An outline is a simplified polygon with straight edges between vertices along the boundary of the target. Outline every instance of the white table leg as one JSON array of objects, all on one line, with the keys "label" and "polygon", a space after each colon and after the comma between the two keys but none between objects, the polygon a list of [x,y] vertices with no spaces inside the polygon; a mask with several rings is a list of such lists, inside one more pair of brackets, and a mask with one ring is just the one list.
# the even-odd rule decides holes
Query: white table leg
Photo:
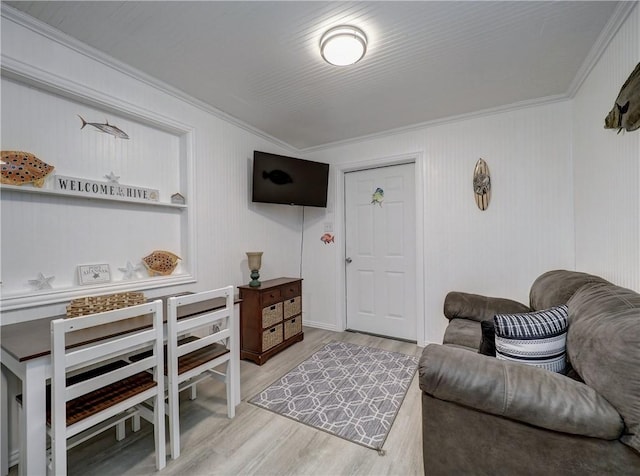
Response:
[{"label": "white table leg", "polygon": [[6,476],[8,473],[8,456],[9,452],[8,449],[9,445],[8,422],[8,401],[9,397],[8,390],[8,384],[5,372],[5,367],[2,366],[0,399],[0,476]]},{"label": "white table leg", "polygon": [[25,374],[22,382],[23,416],[20,427],[20,454],[19,475],[46,475],[46,383],[48,363],[42,359],[35,359],[26,363]]},{"label": "white table leg", "polygon": [[237,371],[236,373],[237,377],[233,383],[234,387],[234,398],[236,406],[240,404],[241,400],[240,373],[240,357],[239,359],[240,351],[240,313],[239,304],[234,304],[234,310],[232,318],[234,319],[234,331],[231,337],[234,341],[233,347],[235,350],[234,355],[232,355],[230,359],[234,359],[234,364]]}]

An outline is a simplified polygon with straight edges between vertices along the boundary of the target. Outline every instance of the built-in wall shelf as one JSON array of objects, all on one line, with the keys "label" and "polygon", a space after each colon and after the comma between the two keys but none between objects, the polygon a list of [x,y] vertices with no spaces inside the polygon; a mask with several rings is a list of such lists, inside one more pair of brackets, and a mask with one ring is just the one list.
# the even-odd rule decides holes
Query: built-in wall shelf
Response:
[{"label": "built-in wall shelf", "polygon": [[0,303],[0,311],[10,311],[29,307],[49,305],[63,302],[65,304],[72,299],[93,295],[98,295],[110,293],[133,291],[146,291],[159,288],[194,283],[196,279],[189,273],[178,273],[167,276],[148,277],[138,279],[114,281],[100,285],[76,286],[38,290],[31,290],[28,294],[22,293],[3,293],[3,297]]},{"label": "built-in wall shelf", "polygon": [[177,204],[165,202],[157,202],[145,200],[136,200],[107,196],[86,196],[55,189],[45,188],[37,188],[29,185],[21,186],[3,184],[0,188],[0,192],[15,192],[33,194],[37,194],[61,196],[82,200],[114,201],[124,203],[130,203],[147,206],[181,209],[186,209],[188,205],[182,204]]},{"label": "built-in wall shelf", "polygon": [[[55,168],[56,172],[47,177],[42,188],[32,185],[0,185],[2,208],[2,234],[0,290],[0,311],[3,322],[32,318],[54,309],[63,311],[67,302],[78,297],[129,291],[149,291],[152,295],[160,288],[185,286],[196,282],[197,254],[195,243],[194,168],[195,140],[194,128],[165,115],[165,110],[152,110],[123,99],[115,90],[103,91],[68,78],[39,69],[3,54],[0,70],[3,93],[3,108],[13,111],[11,120],[2,126],[2,139],[8,150],[28,151]],[[153,250],[169,250],[182,258],[179,267],[169,276],[146,277],[141,272],[128,281],[120,272],[125,263],[136,264]],[[112,275],[109,281],[87,285],[80,284],[78,267],[97,263],[109,265]],[[99,124],[115,124],[129,135],[128,141],[113,137],[94,126],[83,127],[79,116]],[[38,290],[31,281],[40,274],[54,278],[51,289]],[[173,204],[171,197],[178,192],[185,200]],[[109,176],[123,176],[122,184]]]}]

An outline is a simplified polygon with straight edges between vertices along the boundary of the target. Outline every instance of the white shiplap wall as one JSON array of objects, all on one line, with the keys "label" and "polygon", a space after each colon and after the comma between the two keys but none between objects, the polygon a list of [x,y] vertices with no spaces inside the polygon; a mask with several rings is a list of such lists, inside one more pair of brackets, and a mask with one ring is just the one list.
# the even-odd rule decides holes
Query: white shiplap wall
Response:
[{"label": "white shiplap wall", "polygon": [[[155,249],[170,250],[183,258],[173,275],[190,273],[188,239],[181,239],[181,229],[188,226],[189,211],[167,207],[39,194],[35,195],[2,190],[2,287],[3,309],[32,303],[34,290],[27,282],[41,272],[47,276],[56,276],[52,284],[58,293],[38,293],[37,302],[65,300],[65,291],[77,287],[76,264],[109,263],[113,285],[127,285],[118,269],[128,261],[137,265],[141,258]],[[119,183],[159,190],[159,203],[169,203],[172,193],[180,192],[188,197],[186,187],[186,159],[181,158],[181,136],[61,96],[2,77],[2,150],[27,150],[55,168],[41,190],[54,190],[55,174],[105,183],[110,172],[121,178]],[[100,123],[107,121],[127,132],[131,139],[117,139],[88,125],[82,128],[79,114],[88,121]],[[147,280],[146,285],[157,285],[163,279]],[[31,185],[25,185],[19,190],[35,190]],[[83,292],[98,292],[84,288]]]},{"label": "white shiplap wall", "polygon": [[[35,72],[46,78],[54,78],[79,89],[93,91],[103,99],[179,123],[193,131],[194,164],[193,178],[194,196],[189,206],[195,210],[194,237],[197,271],[197,283],[188,287],[191,291],[231,284],[238,285],[249,281],[245,251],[264,250],[262,274],[264,279],[280,276],[298,276],[300,263],[301,210],[297,207],[285,207],[250,203],[250,162],[255,149],[288,155],[292,153],[262,135],[230,123],[208,111],[151,86],[144,81],[91,55],[89,49],[67,44],[4,16],[2,22],[2,59]],[[2,323],[8,323],[64,312],[64,304],[3,312]],[[5,109],[5,96],[8,104],[40,93],[3,78],[3,88],[16,92],[21,88],[26,91],[15,97],[3,94],[3,124],[9,122],[12,116]],[[92,243],[73,234],[68,234],[68,247],[82,257],[90,255]],[[16,218],[13,213],[2,213],[3,245],[19,238],[10,234]],[[122,231],[115,227],[103,230],[105,240],[111,237],[119,249],[135,245],[135,236],[131,242],[122,239]],[[146,233],[161,234],[166,223],[158,223],[152,211],[139,220],[147,226]],[[20,148],[20,140],[7,135],[10,128],[3,128],[2,147]],[[68,170],[74,161],[78,176],[97,174],[96,170],[85,170],[78,156],[69,160]],[[131,169],[121,175],[131,176],[133,185],[144,185],[144,171]],[[147,293],[149,297],[184,290],[185,286],[152,290]],[[65,207],[65,200],[40,198],[43,207]],[[98,205],[99,209],[106,208],[108,214],[123,209],[123,205],[112,208]],[[163,190],[173,189],[175,184],[162,182],[158,188]],[[70,124],[75,137],[81,121]],[[59,101],[76,114],[76,105],[68,106],[65,99]],[[169,212],[167,220],[174,220],[180,213]],[[74,269],[81,262],[75,258],[69,265]],[[60,210],[47,211],[48,216],[55,217]],[[168,223],[171,233],[176,233],[175,223]],[[110,163],[99,168],[108,174]],[[172,242],[186,238],[174,236],[170,238]],[[168,147],[176,147],[175,140],[171,139]],[[4,279],[9,277],[3,262]],[[53,163],[63,163],[59,157]],[[168,177],[175,175],[169,170]]]},{"label": "white shiplap wall", "polygon": [[[424,335],[418,335],[418,343],[441,341],[447,322],[442,314],[443,299],[448,291],[455,290],[505,297],[528,303],[528,291],[533,280],[544,271],[557,268],[573,268],[573,200],[571,162],[571,105],[569,101],[485,116],[325,149],[307,154],[307,159],[327,161],[337,166],[404,154],[420,153],[425,177],[421,178],[424,219]],[[344,242],[340,234],[341,204],[335,203],[323,217],[319,217],[305,228],[305,245],[304,264],[307,281],[313,280],[314,297],[308,304],[308,313],[319,325],[340,328],[342,322],[341,281]],[[475,205],[472,187],[473,168],[478,158],[486,159],[492,174],[492,203],[483,213]],[[325,223],[334,223],[337,233],[335,246],[326,247],[319,240]],[[340,176],[334,177],[332,198],[338,197],[337,188],[342,186]]]},{"label": "white shiplap wall", "polygon": [[577,269],[599,274],[619,285],[640,291],[640,136],[639,131],[618,133],[603,128],[605,116],[612,107],[622,85],[640,60],[640,8],[636,6],[607,48],[574,98],[573,122],[574,126],[573,157],[575,186],[576,262]]},{"label": "white shiplap wall", "polygon": [[[618,135],[602,128],[604,117],[611,108],[621,86],[640,58],[640,8],[636,5],[572,100],[466,120],[329,147],[307,154],[305,158],[327,161],[338,166],[405,154],[422,153],[424,164],[424,335],[417,338],[439,343],[447,323],[442,316],[442,302],[446,292],[455,289],[516,299],[527,303],[529,287],[537,275],[552,268],[574,269],[601,275],[620,285],[640,290],[640,135],[636,132]],[[312,280],[314,296],[308,304],[309,314],[318,326],[340,329],[343,324],[343,243],[337,234],[335,247],[325,247],[317,240],[327,223],[340,230],[340,204],[335,203],[340,176],[333,176],[329,208],[305,229],[304,268],[317,271],[306,277],[308,285]],[[491,206],[484,214],[473,207],[470,183],[472,167],[479,156],[488,161],[492,173],[493,195]]]},{"label": "white shiplap wall", "polygon": [[[86,54],[86,48],[76,49],[2,16],[2,60],[8,59],[30,70],[85,90],[92,90],[104,98],[111,98],[114,102],[186,125],[193,133],[194,160],[193,183],[195,191],[191,206],[195,211],[194,234],[193,238],[197,264],[197,282],[192,285],[155,289],[144,293],[150,297],[188,290],[197,291],[229,284],[237,285],[249,282],[245,251],[264,250],[261,276],[266,279],[282,276],[297,276],[300,268],[301,208],[250,203],[250,165],[254,149],[289,155],[292,150],[285,149],[262,135],[229,123],[211,112],[177,98]],[[155,212],[145,212],[142,219],[137,206],[100,203],[92,211],[107,214],[109,223],[126,225],[128,220],[140,232],[141,225],[147,224],[147,233],[162,235],[162,229],[166,227],[176,234],[175,219],[182,212],[169,212],[165,218],[170,223],[158,223]],[[60,235],[56,217],[69,213],[70,199],[36,197],[16,199],[35,202],[47,212],[42,214],[51,223],[39,223],[42,246],[46,247],[53,229]],[[4,210],[8,201],[2,200],[2,278],[13,278],[8,271],[5,247],[21,238],[12,229],[23,230],[26,222],[14,211]],[[37,91],[25,91],[3,78],[2,147],[20,148],[19,138],[10,138],[5,124],[11,121],[10,111],[5,112],[5,104],[41,93]],[[62,303],[3,312],[0,319],[4,324],[64,313],[65,309]],[[103,240],[113,239],[114,248],[122,248],[123,257],[137,240],[123,238],[121,227],[115,226],[101,230]],[[66,250],[73,250],[77,257],[91,255],[92,242],[77,233],[67,235]],[[17,463],[17,413],[13,404],[8,422],[10,462]],[[132,170],[123,175],[134,177],[132,184],[142,185],[143,176],[140,170]],[[84,164],[70,160],[69,167],[75,162],[79,176],[97,172],[81,170]],[[72,201],[88,217],[92,212],[91,206]],[[14,379],[9,379],[9,392],[15,394],[19,383]],[[192,238],[173,234],[168,240],[174,243]],[[5,102],[5,86],[18,95]],[[83,259],[75,257],[68,264],[73,268]],[[169,139],[170,147],[176,147],[175,139]],[[80,125],[79,120],[69,127],[74,129]],[[58,269],[67,265],[55,262]],[[11,269],[20,269],[17,262]],[[60,158],[51,162],[62,163]],[[175,186],[172,181],[166,188]]]}]

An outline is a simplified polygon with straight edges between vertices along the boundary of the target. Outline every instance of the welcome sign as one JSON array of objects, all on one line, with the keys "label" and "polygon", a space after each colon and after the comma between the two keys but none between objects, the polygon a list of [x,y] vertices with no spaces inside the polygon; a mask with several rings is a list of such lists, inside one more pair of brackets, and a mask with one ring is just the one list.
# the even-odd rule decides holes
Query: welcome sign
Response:
[{"label": "welcome sign", "polygon": [[78,265],[78,272],[79,284],[83,285],[107,282],[111,281],[110,268],[108,264],[92,264],[88,265]]},{"label": "welcome sign", "polygon": [[157,202],[159,199],[159,190],[121,184],[114,182],[101,182],[71,177],[57,175],[54,177],[55,183],[55,189],[68,193],[91,197],[96,197],[127,201]]}]

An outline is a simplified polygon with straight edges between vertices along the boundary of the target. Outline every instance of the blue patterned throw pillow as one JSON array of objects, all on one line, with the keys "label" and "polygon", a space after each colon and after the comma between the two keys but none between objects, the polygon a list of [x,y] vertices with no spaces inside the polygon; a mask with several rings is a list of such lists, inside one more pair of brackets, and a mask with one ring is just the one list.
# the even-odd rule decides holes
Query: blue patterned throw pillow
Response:
[{"label": "blue patterned throw pillow", "polygon": [[566,339],[568,323],[568,309],[566,305],[562,305],[545,310],[520,314],[498,314],[494,316],[496,355],[498,359],[507,360],[537,366],[555,372],[564,373],[566,361]]}]

